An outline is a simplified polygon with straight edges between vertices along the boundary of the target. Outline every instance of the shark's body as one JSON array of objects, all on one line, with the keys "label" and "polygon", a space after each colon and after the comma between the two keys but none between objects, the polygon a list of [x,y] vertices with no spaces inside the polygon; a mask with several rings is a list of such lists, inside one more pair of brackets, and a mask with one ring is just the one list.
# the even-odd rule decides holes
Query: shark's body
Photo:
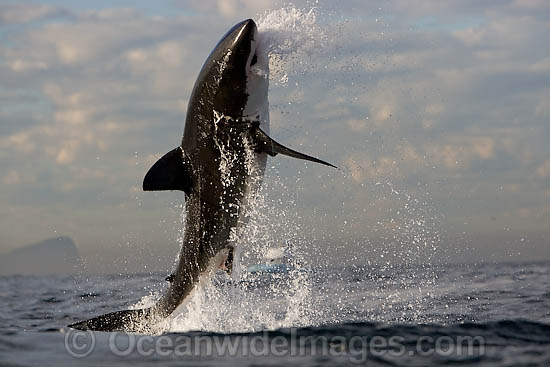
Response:
[{"label": "shark's body", "polygon": [[132,331],[147,332],[153,330],[155,324],[169,316],[188,296],[203,275],[225,264],[231,270],[234,244],[230,240],[231,234],[242,224],[247,197],[260,186],[268,154],[272,156],[280,153],[329,165],[325,162],[288,149],[270,139],[266,134],[269,128],[268,85],[268,55],[257,48],[258,33],[255,23],[249,19],[234,26],[221,40],[208,57],[196,81],[189,103],[184,133],[181,145],[161,158],[146,174],[143,185],[144,190],[180,190],[185,192],[187,214],[183,245],[180,252],[178,266],[169,277],[170,284],[167,290],[154,306],[144,309],[118,311],[70,325],[74,328],[104,331]]}]

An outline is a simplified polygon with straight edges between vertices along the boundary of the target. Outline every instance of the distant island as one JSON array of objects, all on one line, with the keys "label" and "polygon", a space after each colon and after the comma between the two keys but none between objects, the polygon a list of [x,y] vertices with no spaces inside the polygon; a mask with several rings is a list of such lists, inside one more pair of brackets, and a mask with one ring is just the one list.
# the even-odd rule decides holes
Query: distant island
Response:
[{"label": "distant island", "polygon": [[71,238],[67,237],[58,237],[56,238],[48,239],[38,243],[25,246],[0,255],[0,275],[13,275],[17,274],[26,275],[74,274],[80,264],[80,258],[78,250]]}]

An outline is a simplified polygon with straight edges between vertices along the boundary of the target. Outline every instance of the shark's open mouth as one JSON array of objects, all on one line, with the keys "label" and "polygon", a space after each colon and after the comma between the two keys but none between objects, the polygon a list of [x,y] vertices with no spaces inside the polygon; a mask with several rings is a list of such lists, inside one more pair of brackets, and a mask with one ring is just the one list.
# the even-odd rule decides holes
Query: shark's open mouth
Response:
[{"label": "shark's open mouth", "polygon": [[268,78],[269,72],[269,57],[262,44],[261,38],[257,32],[251,45],[251,55],[249,58],[247,68],[249,75],[253,75],[260,76],[264,78]]},{"label": "shark's open mouth", "polygon": [[250,52],[249,56],[247,60],[246,69],[248,74],[252,73],[257,74],[257,72],[252,70],[258,69],[259,65],[260,58],[258,54],[260,52],[258,32],[259,31],[255,30],[254,35],[250,42]]}]

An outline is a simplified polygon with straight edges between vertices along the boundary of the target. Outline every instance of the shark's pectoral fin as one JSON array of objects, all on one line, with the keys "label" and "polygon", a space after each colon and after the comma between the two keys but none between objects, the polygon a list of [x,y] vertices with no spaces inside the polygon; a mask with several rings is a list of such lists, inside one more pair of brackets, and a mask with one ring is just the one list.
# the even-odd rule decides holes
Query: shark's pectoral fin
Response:
[{"label": "shark's pectoral fin", "polygon": [[264,152],[272,156],[279,154],[281,154],[296,158],[310,161],[322,164],[336,168],[337,167],[329,163],[314,157],[298,152],[286,147],[275,141],[270,137],[263,131],[258,127],[256,127],[254,133],[254,138],[256,145],[256,150],[260,152]]},{"label": "shark's pectoral fin", "polygon": [[192,170],[181,147],[178,147],[169,152],[162,157],[152,166],[144,177],[143,186],[144,191],[179,190],[183,191],[188,194],[190,193],[193,183],[191,175]]}]

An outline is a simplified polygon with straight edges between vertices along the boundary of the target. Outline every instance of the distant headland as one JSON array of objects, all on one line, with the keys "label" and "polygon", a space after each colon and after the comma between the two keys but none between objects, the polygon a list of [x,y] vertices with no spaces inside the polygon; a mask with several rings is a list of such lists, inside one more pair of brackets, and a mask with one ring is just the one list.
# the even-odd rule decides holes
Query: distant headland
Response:
[{"label": "distant headland", "polygon": [[0,254],[0,275],[38,275],[61,274],[71,274],[76,272],[80,262],[80,256],[77,248],[73,240],[68,237],[56,237],[37,243],[21,247],[6,253]]}]

